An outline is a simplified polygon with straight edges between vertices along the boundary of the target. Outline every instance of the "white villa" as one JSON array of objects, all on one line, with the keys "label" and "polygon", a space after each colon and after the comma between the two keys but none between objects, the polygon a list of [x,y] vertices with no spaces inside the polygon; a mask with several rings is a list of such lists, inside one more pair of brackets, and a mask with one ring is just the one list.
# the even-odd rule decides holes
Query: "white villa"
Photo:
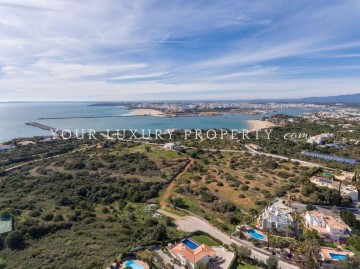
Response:
[{"label": "white villa", "polygon": [[353,202],[359,201],[358,200],[358,191],[356,187],[351,185],[346,185],[345,183],[341,183],[336,181],[331,180],[317,177],[312,177],[310,181],[316,185],[330,188],[338,190],[340,187],[340,192],[341,196],[345,197],[349,196]]},{"label": "white villa", "polygon": [[210,260],[216,256],[216,251],[210,247],[204,244],[198,246],[194,249],[191,248],[182,242],[179,243],[172,248],[171,247],[170,252],[172,255],[180,260],[181,265],[186,266],[190,269],[198,269],[201,263],[202,264],[208,264]]},{"label": "white villa", "polygon": [[337,219],[333,216],[329,215],[316,211],[308,211],[305,215],[305,223],[308,228],[314,229],[318,231],[320,236],[326,239],[337,240],[346,240],[351,234],[351,229],[341,220]]},{"label": "white villa", "polygon": [[175,143],[165,143],[163,147],[166,149],[170,149],[171,150],[175,149]]},{"label": "white villa", "polygon": [[322,144],[324,143],[326,139],[335,137],[333,133],[322,133],[324,134],[320,134],[315,136],[309,137],[307,141],[305,142],[312,144]]},{"label": "white villa", "polygon": [[264,230],[268,229],[272,227],[276,228],[280,232],[285,231],[286,226],[293,226],[294,220],[291,214],[293,210],[290,206],[286,205],[286,201],[282,199],[277,198],[272,204],[265,208],[263,212],[259,215],[258,220],[258,225]]}]

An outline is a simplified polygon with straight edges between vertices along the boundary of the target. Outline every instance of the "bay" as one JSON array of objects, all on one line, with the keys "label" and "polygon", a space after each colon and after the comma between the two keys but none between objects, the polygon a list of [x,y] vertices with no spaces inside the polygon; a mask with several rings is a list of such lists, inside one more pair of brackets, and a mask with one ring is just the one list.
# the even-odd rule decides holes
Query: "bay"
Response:
[{"label": "bay", "polygon": [[[22,137],[42,136],[51,135],[49,131],[42,130],[25,124],[27,122],[38,122],[61,130],[68,129],[73,131],[76,129],[93,129],[97,131],[124,129],[160,129],[162,130],[171,128],[182,129],[190,129],[194,128],[201,129],[218,128],[241,129],[245,129],[249,127],[248,120],[257,119],[266,116],[270,116],[274,114],[284,114],[296,116],[315,111],[306,109],[281,109],[272,113],[257,115],[249,115],[239,114],[235,115],[179,117],[162,117],[140,116],[131,117],[126,115],[132,111],[118,106],[89,106],[91,103],[0,103],[0,142],[8,141],[15,138]],[[42,118],[53,118],[51,119],[40,119]],[[78,118],[80,117],[89,117],[87,118]]]}]

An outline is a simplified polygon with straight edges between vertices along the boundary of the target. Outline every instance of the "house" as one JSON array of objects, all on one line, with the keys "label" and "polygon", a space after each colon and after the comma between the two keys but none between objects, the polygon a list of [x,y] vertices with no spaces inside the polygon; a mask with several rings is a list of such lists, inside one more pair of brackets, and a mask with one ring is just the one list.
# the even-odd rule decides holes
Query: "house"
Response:
[{"label": "house", "polygon": [[172,255],[180,260],[181,265],[188,267],[190,269],[198,269],[201,264],[208,264],[211,259],[215,258],[216,254],[216,251],[210,247],[204,244],[199,245],[188,239],[186,239],[181,242],[170,249],[170,252]]},{"label": "house", "polygon": [[326,140],[334,137],[334,134],[332,133],[322,133],[324,134],[320,134],[315,136],[309,137],[307,141],[305,142],[312,144],[323,144]]},{"label": "house", "polygon": [[258,145],[252,143],[248,145],[250,146],[249,147],[254,150],[261,151],[262,149],[262,147]]},{"label": "house", "polygon": [[342,127],[345,129],[353,129],[356,127],[354,125],[350,124],[344,124]]},{"label": "house", "polygon": [[348,185],[344,183],[335,181],[328,179],[316,177],[313,177],[309,180],[313,183],[319,186],[326,187],[338,190],[340,189],[340,192],[341,196],[346,197],[350,197],[353,202],[357,202],[358,200],[358,191],[356,187],[351,185]]},{"label": "house", "polygon": [[153,214],[153,217],[156,218],[161,218],[164,216],[161,214],[156,212],[156,213]]},{"label": "house", "polygon": [[146,204],[146,209],[144,210],[149,211],[155,211],[158,207],[158,205],[156,204],[148,204],[147,206]]},{"label": "house", "polygon": [[0,144],[0,151],[3,150],[12,149],[16,147],[12,145],[8,145]]},{"label": "house", "polygon": [[342,220],[338,219],[331,215],[326,214],[316,211],[307,211],[304,218],[305,219],[305,223],[308,228],[317,230],[319,233],[319,235],[325,239],[335,240],[342,241],[346,240],[351,234],[351,230],[348,225],[345,224]]},{"label": "house", "polygon": [[284,232],[287,226],[294,226],[294,220],[292,216],[293,209],[290,206],[286,205],[286,201],[282,199],[277,198],[272,204],[265,208],[263,212],[258,216],[258,225],[262,228],[260,229],[266,230],[273,227],[280,232]]},{"label": "house", "polygon": [[171,149],[171,150],[175,149],[175,143],[165,143],[163,147],[166,149]]}]

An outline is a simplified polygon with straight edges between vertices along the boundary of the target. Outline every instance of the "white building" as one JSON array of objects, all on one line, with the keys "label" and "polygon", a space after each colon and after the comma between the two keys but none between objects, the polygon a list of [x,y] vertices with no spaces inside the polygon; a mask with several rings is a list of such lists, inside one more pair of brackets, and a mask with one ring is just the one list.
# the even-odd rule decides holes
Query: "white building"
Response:
[{"label": "white building", "polygon": [[171,149],[171,150],[175,149],[175,145],[176,147],[175,143],[165,143],[163,147],[166,149]]},{"label": "white building", "polygon": [[324,134],[320,134],[315,136],[309,137],[307,141],[305,142],[312,144],[323,144],[326,140],[330,138],[334,138],[334,134],[332,133],[322,133]]},{"label": "white building", "polygon": [[[201,264],[208,264],[210,260],[216,256],[216,251],[210,247],[204,244],[203,244],[199,246],[194,243],[190,241],[196,248],[191,248],[183,242],[180,243],[176,245],[170,250],[171,254],[180,260],[181,265],[188,267],[190,269],[198,269]],[[188,241],[190,240],[188,239],[184,239]]]},{"label": "white building", "polygon": [[339,190],[340,187],[340,192],[341,196],[346,197],[350,197],[353,202],[357,202],[358,200],[358,191],[356,187],[351,185],[348,185],[344,183],[342,183],[335,181],[327,179],[316,177],[312,177],[310,181],[315,184],[319,186],[326,187],[338,190]]},{"label": "white building", "polygon": [[320,236],[328,239],[335,240],[344,240],[350,236],[351,229],[341,220],[329,215],[316,211],[308,211],[305,215],[305,222],[307,227],[318,231]]},{"label": "white building", "polygon": [[259,215],[258,220],[258,225],[262,228],[260,229],[266,230],[272,227],[276,228],[280,232],[285,231],[285,226],[294,226],[294,220],[291,214],[293,210],[290,206],[286,205],[286,201],[282,199],[277,198],[272,204],[265,208],[263,212]]}]

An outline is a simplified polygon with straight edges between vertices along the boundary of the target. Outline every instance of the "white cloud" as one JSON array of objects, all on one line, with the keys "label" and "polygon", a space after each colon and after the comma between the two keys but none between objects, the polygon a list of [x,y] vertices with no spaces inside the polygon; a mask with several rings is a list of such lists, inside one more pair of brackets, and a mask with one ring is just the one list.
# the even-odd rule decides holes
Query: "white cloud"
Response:
[{"label": "white cloud", "polygon": [[[360,54],[356,49],[360,48],[359,4],[355,1],[331,1],[324,5],[309,0],[286,2],[278,0],[266,1],[220,1],[94,0],[18,0],[6,1],[0,0],[0,100],[53,100],[92,99],[112,100],[154,98],[160,99],[181,96],[207,99],[211,96],[273,96],[272,91],[281,90],[282,97],[297,96],[296,89],[301,89],[303,94],[322,93],[326,95],[332,93],[359,90],[360,85],[350,60]],[[331,55],[326,63],[316,60],[324,53]],[[303,79],[305,74],[312,78],[308,80]],[[341,65],[337,62],[340,58],[344,61]]]},{"label": "white cloud", "polygon": [[161,77],[162,76],[166,74],[166,72],[159,72],[157,73],[139,74],[135,74],[123,75],[110,78],[110,80],[123,80],[138,79],[155,78]]}]

